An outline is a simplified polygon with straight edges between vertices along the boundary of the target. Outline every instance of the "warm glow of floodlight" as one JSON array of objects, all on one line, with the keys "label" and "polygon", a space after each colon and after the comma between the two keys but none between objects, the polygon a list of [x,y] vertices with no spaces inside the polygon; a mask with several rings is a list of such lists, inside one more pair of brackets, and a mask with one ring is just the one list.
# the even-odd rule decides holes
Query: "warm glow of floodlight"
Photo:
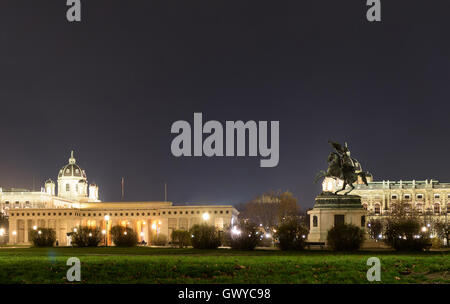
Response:
[{"label": "warm glow of floodlight", "polygon": [[35,224],[33,227],[33,230],[37,230],[37,226]]},{"label": "warm glow of floodlight", "polygon": [[265,236],[266,238],[270,238],[271,236],[271,234],[270,233],[266,233]]},{"label": "warm glow of floodlight", "polygon": [[428,229],[424,226],[423,228],[422,226],[422,232],[426,232],[427,230]]},{"label": "warm glow of floodlight", "polygon": [[89,233],[89,237],[92,237],[92,233]]},{"label": "warm glow of floodlight", "polygon": [[204,220],[206,221],[210,219],[210,215],[206,212],[202,214],[203,221]]},{"label": "warm glow of floodlight", "polygon": [[144,236],[144,232],[141,232],[140,235],[143,236]]},{"label": "warm glow of floodlight", "polygon": [[127,231],[126,232],[125,230],[124,235],[127,235]]},{"label": "warm glow of floodlight", "polygon": [[42,234],[42,233],[39,229],[38,234]]},{"label": "warm glow of floodlight", "polygon": [[153,223],[151,227],[154,231],[156,228],[156,223]]},{"label": "warm glow of floodlight", "polygon": [[103,229],[102,232],[103,236],[104,235],[106,234],[106,230]]},{"label": "warm glow of floodlight", "polygon": [[5,231],[2,227],[0,230],[0,236],[3,236],[5,232]]},{"label": "warm glow of floodlight", "polygon": [[75,228],[72,230],[76,233],[77,232],[77,228]]},{"label": "warm glow of floodlight", "polygon": [[110,219],[109,215],[105,215],[104,217],[105,221],[109,221]]},{"label": "warm glow of floodlight", "polygon": [[231,229],[232,234],[236,235],[240,235],[241,231],[235,226],[233,226],[232,231]]},{"label": "warm glow of floodlight", "polygon": [[143,221],[143,225],[146,225],[146,223],[147,222]]},{"label": "warm glow of floodlight", "polygon": [[12,234],[15,235],[18,233],[15,231],[13,231]]}]

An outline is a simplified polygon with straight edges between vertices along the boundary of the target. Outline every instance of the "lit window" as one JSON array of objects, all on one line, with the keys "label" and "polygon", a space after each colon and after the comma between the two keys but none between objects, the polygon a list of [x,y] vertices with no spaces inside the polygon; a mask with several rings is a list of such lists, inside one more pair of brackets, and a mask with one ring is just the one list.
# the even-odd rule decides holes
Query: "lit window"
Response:
[{"label": "lit window", "polygon": [[441,204],[438,203],[434,204],[434,213],[440,213],[440,205]]},{"label": "lit window", "polygon": [[424,212],[423,211],[422,204],[417,204],[416,207],[417,211],[420,213]]},{"label": "lit window", "polygon": [[375,214],[380,214],[380,204],[375,204],[375,209],[374,207]]}]

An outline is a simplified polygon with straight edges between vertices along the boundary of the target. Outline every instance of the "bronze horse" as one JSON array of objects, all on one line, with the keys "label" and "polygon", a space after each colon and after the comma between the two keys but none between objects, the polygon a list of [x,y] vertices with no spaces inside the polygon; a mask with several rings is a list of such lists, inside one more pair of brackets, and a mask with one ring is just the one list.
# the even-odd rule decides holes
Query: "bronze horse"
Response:
[{"label": "bronze horse", "polygon": [[360,175],[365,185],[368,185],[366,177],[367,172],[355,172],[355,167],[344,164],[340,155],[336,152],[332,152],[328,157],[328,168],[326,172],[322,170],[317,174],[315,181],[317,182],[320,178],[327,177],[334,177],[343,180],[343,185],[342,189],[336,191],[334,194],[338,194],[340,192],[345,190],[347,185],[350,185],[351,189],[343,194],[346,195],[354,189],[353,183],[355,183]]}]

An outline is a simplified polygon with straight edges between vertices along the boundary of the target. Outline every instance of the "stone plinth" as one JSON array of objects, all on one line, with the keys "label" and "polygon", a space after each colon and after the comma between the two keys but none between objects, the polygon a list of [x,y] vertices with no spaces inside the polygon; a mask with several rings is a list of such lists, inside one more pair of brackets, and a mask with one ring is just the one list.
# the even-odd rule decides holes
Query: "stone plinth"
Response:
[{"label": "stone plinth", "polygon": [[[323,242],[327,246],[327,237],[328,231],[337,223],[341,223],[352,224],[365,229],[366,221],[366,211],[361,204],[361,197],[356,195],[336,195],[332,193],[324,192],[316,197],[314,208],[307,213],[310,215],[310,231],[308,237],[308,242]],[[368,238],[366,234],[366,241]]]}]

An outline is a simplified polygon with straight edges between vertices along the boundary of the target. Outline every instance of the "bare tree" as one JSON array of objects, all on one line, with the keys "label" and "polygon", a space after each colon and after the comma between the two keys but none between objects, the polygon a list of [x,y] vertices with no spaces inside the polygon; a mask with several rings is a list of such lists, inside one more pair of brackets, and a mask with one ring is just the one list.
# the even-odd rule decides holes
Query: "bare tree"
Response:
[{"label": "bare tree", "polygon": [[297,204],[297,199],[293,196],[291,192],[271,191],[263,194],[244,204],[243,209],[240,215],[242,218],[247,219],[257,224],[261,224],[265,227],[274,227],[285,218],[298,215],[299,213],[299,208]]}]

